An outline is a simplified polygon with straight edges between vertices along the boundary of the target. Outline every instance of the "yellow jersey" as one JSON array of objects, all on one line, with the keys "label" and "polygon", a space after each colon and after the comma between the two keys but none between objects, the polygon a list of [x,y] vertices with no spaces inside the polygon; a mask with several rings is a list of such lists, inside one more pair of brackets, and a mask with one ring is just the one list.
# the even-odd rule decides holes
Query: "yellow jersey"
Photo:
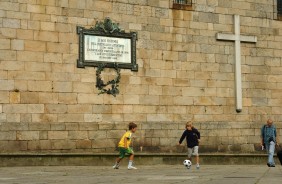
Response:
[{"label": "yellow jersey", "polygon": [[[132,132],[131,131],[127,131],[122,137],[119,142],[118,147],[121,147],[128,148],[131,142],[132,134]],[[125,143],[125,139],[126,137],[126,141]]]}]

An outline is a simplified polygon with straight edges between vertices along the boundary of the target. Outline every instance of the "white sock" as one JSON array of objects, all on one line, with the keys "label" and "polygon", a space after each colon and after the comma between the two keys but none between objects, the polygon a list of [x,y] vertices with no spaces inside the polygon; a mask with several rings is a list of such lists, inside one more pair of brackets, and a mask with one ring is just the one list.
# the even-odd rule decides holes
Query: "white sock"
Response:
[{"label": "white sock", "polygon": [[130,160],[128,164],[128,167],[131,167],[133,162],[133,161]]}]

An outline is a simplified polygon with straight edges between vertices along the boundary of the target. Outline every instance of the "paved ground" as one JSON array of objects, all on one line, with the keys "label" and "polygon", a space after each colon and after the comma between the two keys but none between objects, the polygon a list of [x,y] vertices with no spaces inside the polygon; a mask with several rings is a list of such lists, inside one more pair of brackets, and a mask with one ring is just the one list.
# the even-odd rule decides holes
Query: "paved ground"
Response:
[{"label": "paved ground", "polygon": [[200,170],[196,170],[195,165],[189,170],[181,165],[160,165],[146,166],[140,165],[137,170],[127,170],[126,166],[122,165],[120,169],[116,170],[112,169],[111,166],[46,166],[24,167],[0,167],[0,184],[112,184],[116,183],[131,184],[180,184],[184,183],[211,184],[277,184],[281,184],[282,180],[282,167],[278,166],[271,168],[261,165],[202,165]]}]

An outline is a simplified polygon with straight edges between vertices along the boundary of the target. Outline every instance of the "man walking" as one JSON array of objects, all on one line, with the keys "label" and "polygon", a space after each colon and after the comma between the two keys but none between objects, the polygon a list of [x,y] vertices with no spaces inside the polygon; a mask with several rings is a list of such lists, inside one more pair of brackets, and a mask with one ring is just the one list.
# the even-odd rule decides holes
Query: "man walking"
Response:
[{"label": "man walking", "polygon": [[273,121],[270,119],[268,119],[267,122],[267,124],[262,126],[261,131],[261,146],[265,148],[268,154],[268,161],[267,163],[268,167],[275,167],[274,159],[273,158],[275,150],[275,145],[278,145],[278,138],[276,128],[274,124],[273,126]]}]

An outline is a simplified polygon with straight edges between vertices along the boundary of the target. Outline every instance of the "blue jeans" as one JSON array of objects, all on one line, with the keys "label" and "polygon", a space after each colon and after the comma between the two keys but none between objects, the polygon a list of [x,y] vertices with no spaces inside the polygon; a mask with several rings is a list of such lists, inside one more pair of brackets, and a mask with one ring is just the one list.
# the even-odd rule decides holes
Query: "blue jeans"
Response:
[{"label": "blue jeans", "polygon": [[266,146],[266,150],[268,154],[268,164],[273,165],[275,165],[273,157],[274,156],[275,148],[275,144],[272,140],[270,143],[265,145]]}]

